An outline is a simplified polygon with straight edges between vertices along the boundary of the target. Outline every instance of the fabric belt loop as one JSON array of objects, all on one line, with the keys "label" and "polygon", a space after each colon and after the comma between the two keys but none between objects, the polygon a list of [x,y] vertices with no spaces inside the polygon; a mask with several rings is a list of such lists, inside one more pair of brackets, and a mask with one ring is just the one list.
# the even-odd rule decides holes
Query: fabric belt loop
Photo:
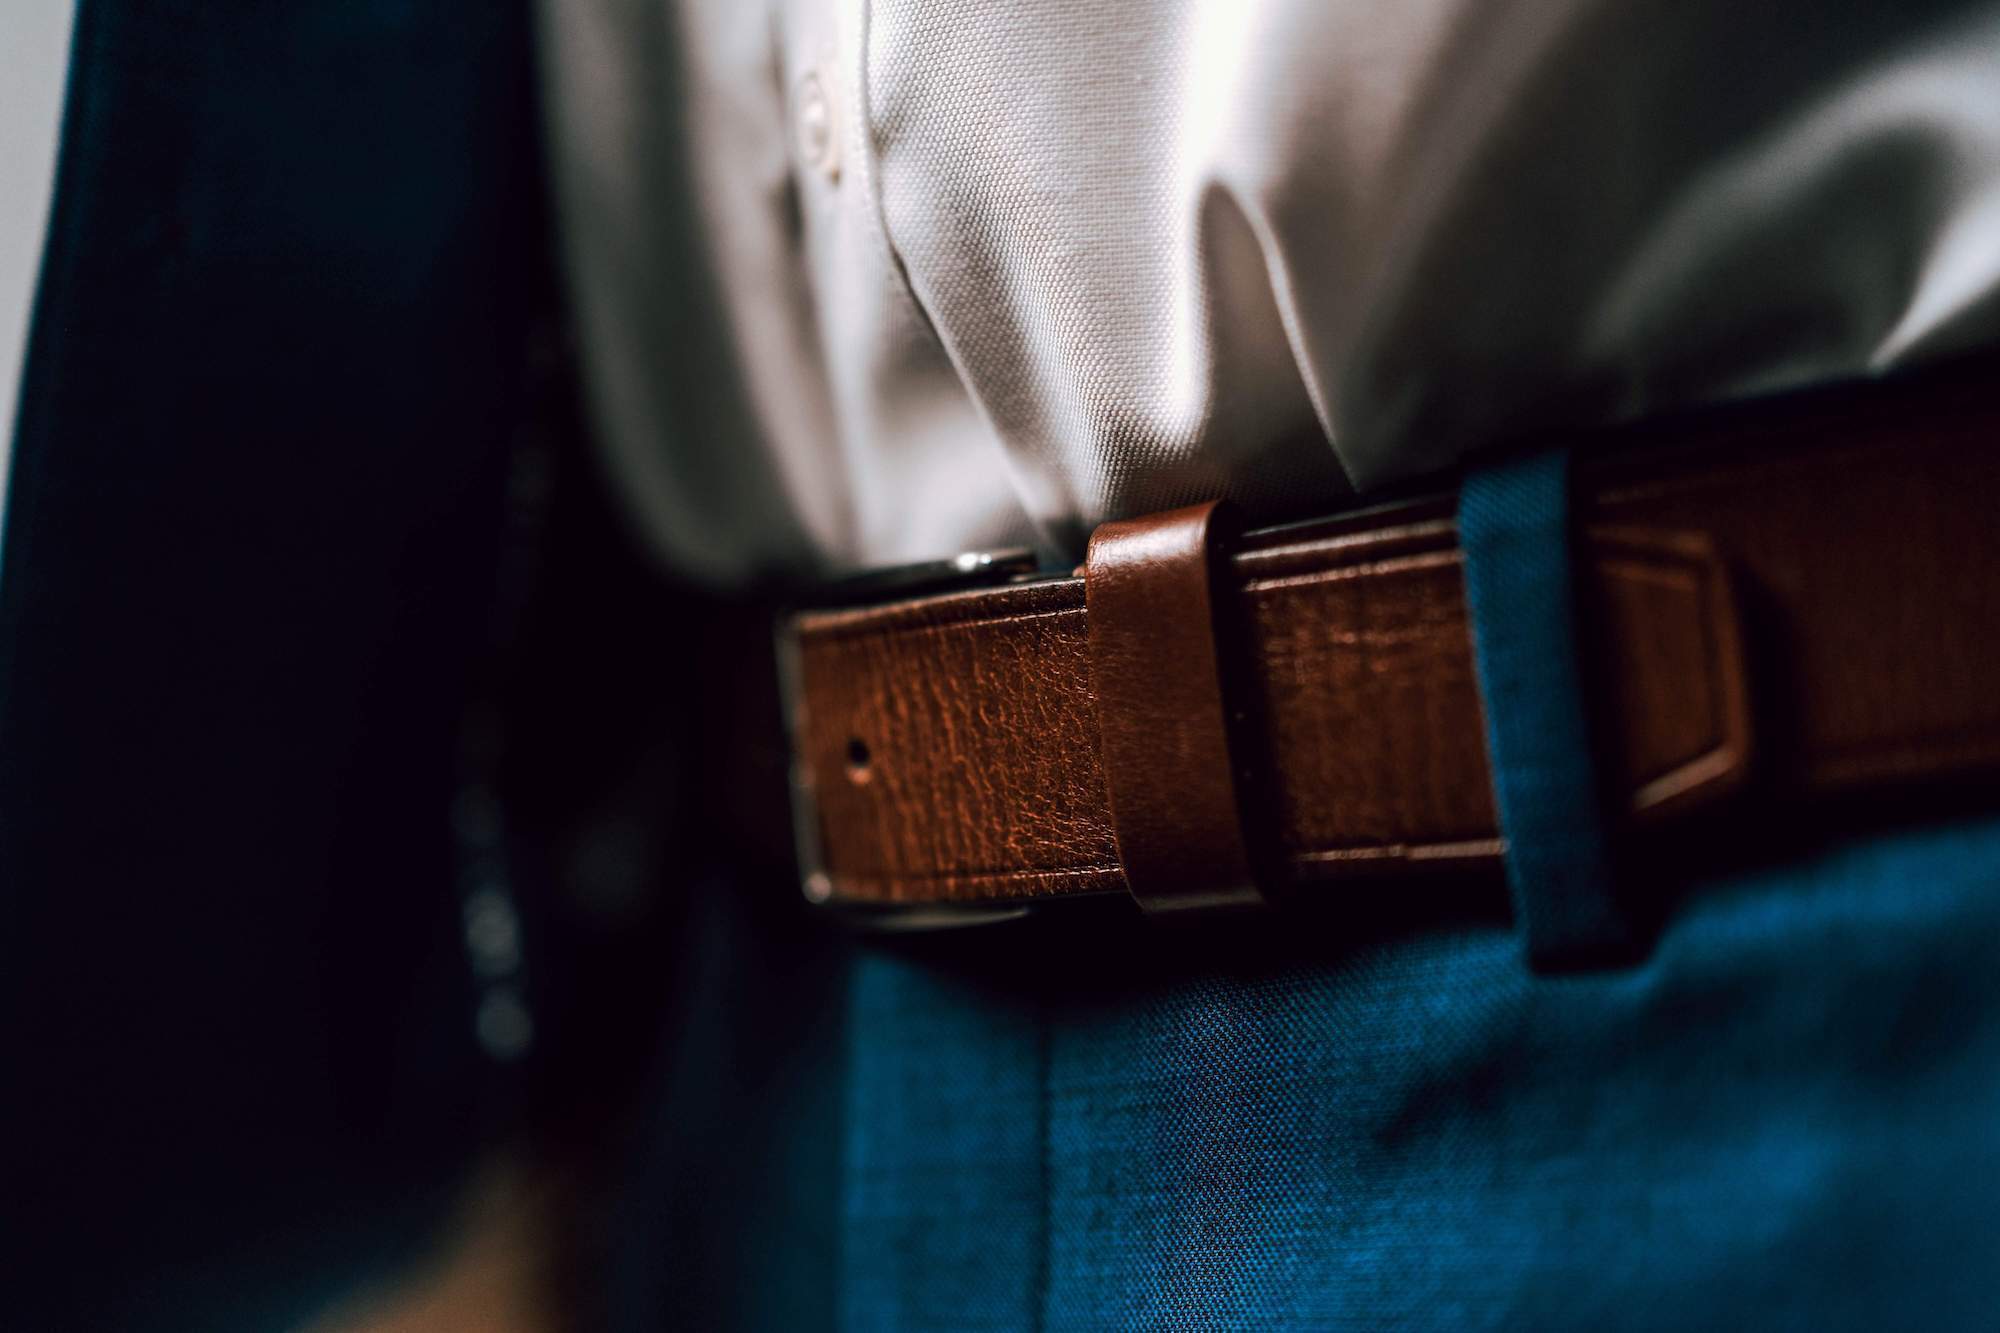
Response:
[{"label": "fabric belt loop", "polygon": [[1508,882],[1530,965],[1541,971],[1602,963],[1627,950],[1632,934],[1616,900],[1578,657],[1567,451],[1554,451],[1472,472],[1460,492],[1458,519],[1472,636]]}]

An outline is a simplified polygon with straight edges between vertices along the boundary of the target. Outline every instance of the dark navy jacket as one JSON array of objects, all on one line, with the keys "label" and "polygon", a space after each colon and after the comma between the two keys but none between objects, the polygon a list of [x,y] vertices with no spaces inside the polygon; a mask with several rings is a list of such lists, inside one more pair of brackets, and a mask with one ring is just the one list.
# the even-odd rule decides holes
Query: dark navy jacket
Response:
[{"label": "dark navy jacket", "polygon": [[277,1328],[417,1242],[475,1148],[477,1084],[448,820],[462,712],[490,602],[505,448],[514,421],[540,217],[525,6],[374,0],[295,4],[82,0],[53,209],[21,397],[0,599],[0,1044],[5,1053],[0,1322],[11,1328]]}]

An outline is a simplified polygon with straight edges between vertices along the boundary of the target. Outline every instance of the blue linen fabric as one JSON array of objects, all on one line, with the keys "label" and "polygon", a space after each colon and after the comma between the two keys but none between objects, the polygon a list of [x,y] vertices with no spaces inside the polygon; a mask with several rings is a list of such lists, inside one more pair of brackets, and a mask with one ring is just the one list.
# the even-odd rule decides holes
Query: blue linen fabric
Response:
[{"label": "blue linen fabric", "polygon": [[842,1320],[847,1329],[1320,1328],[1991,1328],[2000,1313],[2000,825],[1990,817],[1803,850],[1776,864],[1692,883],[1647,957],[1628,968],[1552,977],[1525,967],[1510,921],[1471,903],[1372,920],[1335,911],[1232,938],[1123,927],[1067,943],[1029,930],[983,943],[873,952],[857,964],[851,1034]]}]

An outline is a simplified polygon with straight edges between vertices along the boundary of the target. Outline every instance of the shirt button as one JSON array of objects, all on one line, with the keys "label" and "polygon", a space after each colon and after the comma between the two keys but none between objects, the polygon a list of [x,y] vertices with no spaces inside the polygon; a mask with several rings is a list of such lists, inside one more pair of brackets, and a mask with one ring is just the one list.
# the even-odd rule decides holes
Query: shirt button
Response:
[{"label": "shirt button", "polygon": [[838,137],[833,104],[818,73],[810,71],[800,79],[795,94],[794,117],[798,151],[803,162],[817,169],[830,181],[837,180],[839,171]]}]

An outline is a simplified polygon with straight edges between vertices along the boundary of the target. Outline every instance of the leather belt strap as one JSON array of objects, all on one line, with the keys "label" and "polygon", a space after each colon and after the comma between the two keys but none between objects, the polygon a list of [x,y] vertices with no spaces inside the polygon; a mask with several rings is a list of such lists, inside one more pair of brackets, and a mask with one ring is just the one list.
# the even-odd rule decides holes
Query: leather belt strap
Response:
[{"label": "leather belt strap", "polygon": [[[1249,534],[1219,550],[1209,540],[1207,511],[1100,530],[1085,577],[1048,578],[791,617],[793,759],[815,898],[862,907],[1003,905],[1133,890],[1148,903],[1244,901],[1252,863],[1268,893],[1307,894],[1414,871],[1492,867],[1501,856],[1451,503],[1447,496]],[[1749,810],[1796,807],[1831,795],[2000,768],[2000,430],[1980,374],[1781,399],[1581,445],[1575,482],[1584,679],[1624,820],[1655,824],[1721,804]]]}]

